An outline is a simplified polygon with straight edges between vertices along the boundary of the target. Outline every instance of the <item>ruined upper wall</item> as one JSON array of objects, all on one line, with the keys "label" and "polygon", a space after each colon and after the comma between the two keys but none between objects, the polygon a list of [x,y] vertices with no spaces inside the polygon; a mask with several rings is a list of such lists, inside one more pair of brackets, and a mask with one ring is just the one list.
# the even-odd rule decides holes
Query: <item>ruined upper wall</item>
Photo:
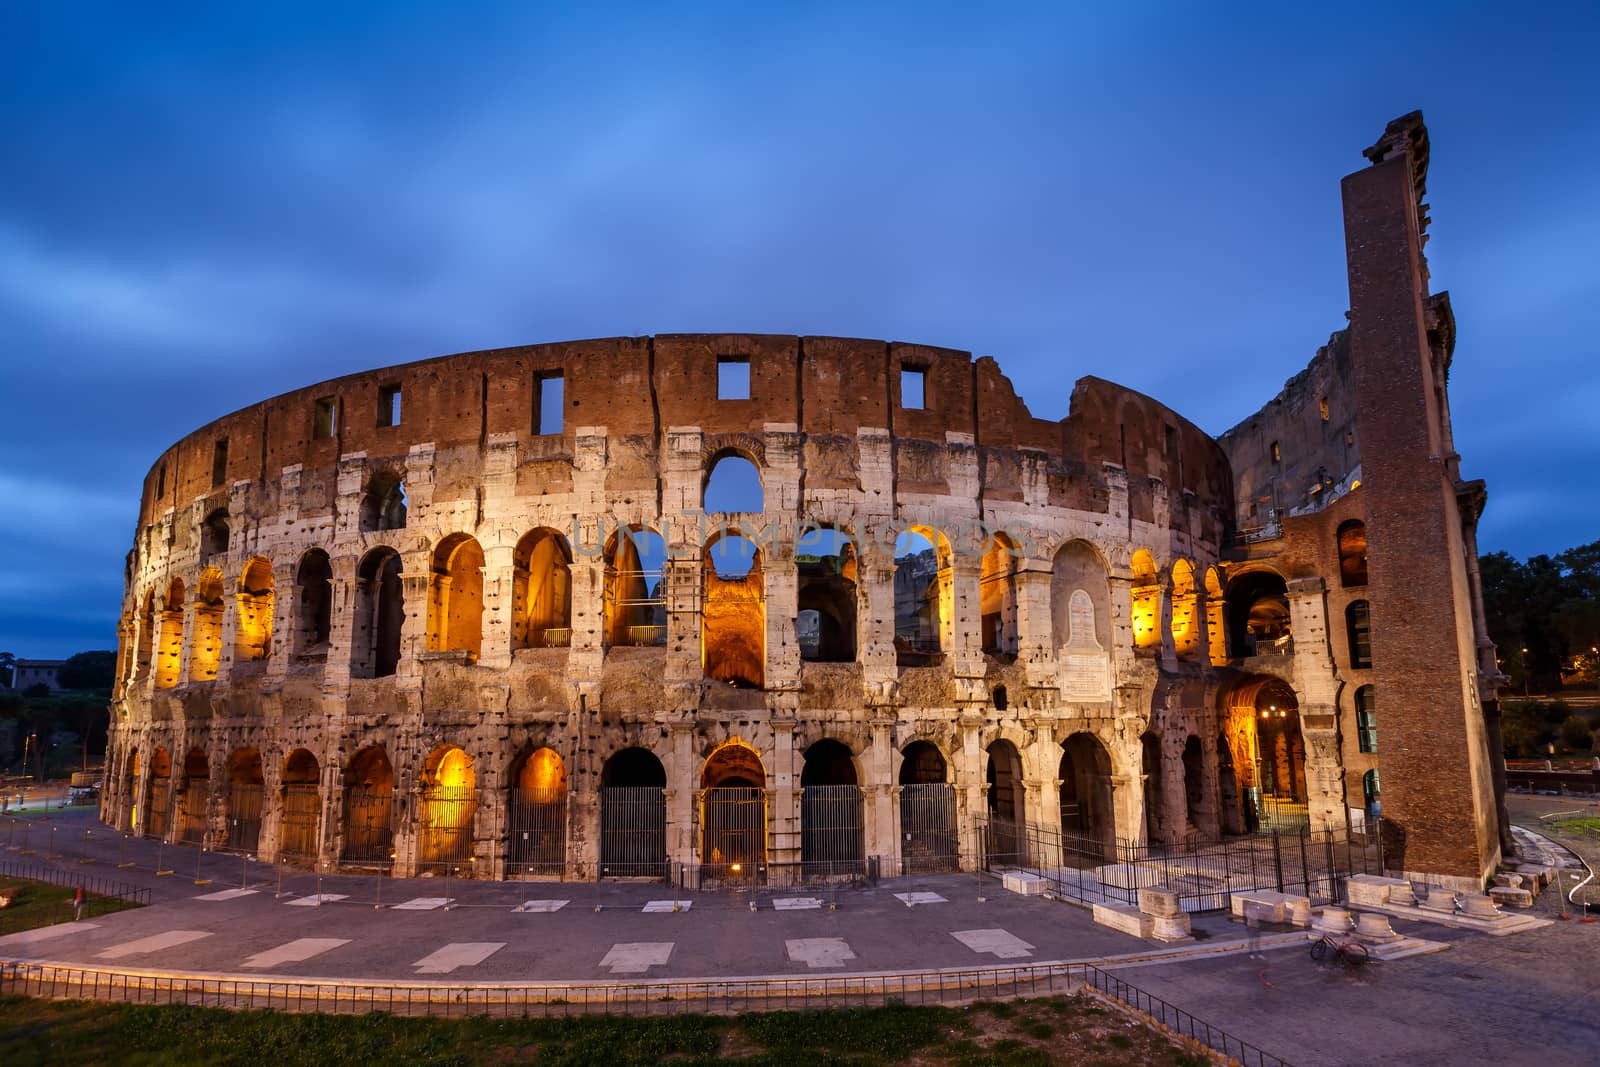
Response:
[{"label": "ruined upper wall", "polygon": [[[569,490],[575,438],[581,427],[604,426],[609,440],[607,490],[654,492],[659,482],[661,437],[670,426],[695,426],[722,448],[757,442],[768,427],[794,427],[804,435],[808,484],[848,489],[856,484],[857,437],[864,430],[885,430],[895,442],[900,485],[941,492],[942,450],[951,446],[977,448],[981,499],[1022,501],[1026,465],[1042,461],[1048,473],[1050,503],[1083,511],[1107,510],[1106,462],[1127,471],[1132,518],[1154,522],[1152,478],[1167,486],[1173,525],[1214,544],[1231,509],[1232,479],[1222,452],[1201,430],[1148,397],[1090,377],[1073,392],[1071,414],[1060,423],[1034,418],[993,359],[933,346],[848,338],[733,334],[684,334],[564,342],[459,354],[354,374],[297,390],[234,412],[188,435],[157,459],[145,481],[140,524],[146,527],[166,511],[212,495],[224,506],[235,483],[249,483],[248,492],[271,496],[285,468],[301,467],[298,508],[309,517],[333,507],[339,457],[365,452],[369,467],[402,466],[411,447],[427,442],[439,450],[486,448],[490,440],[516,439],[521,462],[516,479],[520,496]],[[557,374],[564,379],[564,417],[560,433],[537,433],[539,382]],[[727,357],[749,360],[749,399],[717,399],[717,363]],[[900,392],[903,369],[923,371],[926,393],[921,409],[904,406]],[[337,432],[319,439],[313,429],[319,399],[338,404]],[[399,425],[382,425],[380,393],[397,386],[402,394]],[[469,480],[435,489],[440,499],[472,495]],[[222,470],[215,469],[219,440],[228,442]],[[255,507],[271,511],[272,500],[260,498]]]}]

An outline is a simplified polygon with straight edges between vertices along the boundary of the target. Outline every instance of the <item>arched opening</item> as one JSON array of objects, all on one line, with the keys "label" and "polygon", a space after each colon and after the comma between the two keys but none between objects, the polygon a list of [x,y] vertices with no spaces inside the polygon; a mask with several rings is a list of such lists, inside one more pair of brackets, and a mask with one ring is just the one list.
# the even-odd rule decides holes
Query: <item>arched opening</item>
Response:
[{"label": "arched opening", "polygon": [[1115,857],[1116,833],[1112,795],[1110,756],[1102,742],[1092,734],[1080,732],[1066,738],[1059,767],[1061,820],[1064,852],[1069,859],[1098,863]]},{"label": "arched opening", "polygon": [[1009,661],[1015,658],[1018,645],[1018,621],[1016,577],[1019,560],[1014,545],[1002,534],[997,534],[989,542],[982,557],[980,575],[980,628],[983,652]]},{"label": "arched opening", "polygon": [[734,531],[717,535],[706,543],[702,556],[704,591],[702,610],[702,655],[704,676],[740,688],[761,689],[764,683],[765,643],[765,593],[761,554],[752,541]]},{"label": "arched opening", "polygon": [[390,676],[396,673],[400,657],[402,631],[405,615],[403,588],[401,577],[402,561],[393,548],[379,547],[368,552],[359,563],[357,570],[352,640],[352,676],[358,678],[374,678]]},{"label": "arched opening", "polygon": [[1199,737],[1191,735],[1186,740],[1182,758],[1184,774],[1184,786],[1187,829],[1192,833],[1197,832],[1210,825],[1210,813],[1205,810],[1204,765],[1202,743]]},{"label": "arched opening", "polygon": [[1219,736],[1217,742],[1218,770],[1218,790],[1221,801],[1219,811],[1219,821],[1224,834],[1239,834],[1245,832],[1245,825],[1239,780],[1233,764],[1232,749],[1225,734]]},{"label": "arched opening", "polygon": [[171,760],[166,748],[158,746],[154,751],[150,763],[150,783],[144,831],[145,836],[160,839],[166,837],[169,827],[169,810],[171,795]]},{"label": "arched opening", "polygon": [[1347,637],[1350,665],[1354,669],[1372,668],[1370,607],[1367,600],[1357,600],[1350,603],[1346,609]]},{"label": "arched opening", "polygon": [[1161,753],[1161,739],[1155,732],[1147,732],[1141,736],[1141,770],[1144,792],[1144,827],[1146,844],[1165,842],[1170,838],[1164,823],[1165,801]]},{"label": "arched opening", "polygon": [[224,609],[223,573],[215,567],[207,567],[201,574],[195,589],[194,624],[189,669],[190,681],[210,681],[215,679],[219,669],[222,638],[222,624]]},{"label": "arched opening", "polygon": [[619,751],[606,761],[601,773],[601,877],[662,879],[667,877],[665,771],[660,761],[651,751],[633,746]]},{"label": "arched opening", "polygon": [[709,467],[703,490],[702,504],[705,514],[732,513],[761,513],[764,509],[764,497],[760,471],[753,462],[738,453],[724,452],[714,459]]},{"label": "arched opening", "polygon": [[138,834],[142,832],[141,818],[145,809],[144,780],[141,774],[140,757],[138,750],[133,750],[129,756],[125,787],[125,807],[128,814],[124,826],[129,833]]},{"label": "arched opening", "polygon": [[1132,556],[1133,587],[1132,592],[1132,624],[1134,644],[1137,649],[1156,649],[1161,643],[1161,587],[1158,573],[1152,554],[1147,549],[1138,549]]},{"label": "arched opening", "polygon": [[1052,559],[1051,586],[1052,630],[1065,699],[1082,701],[1102,701],[1111,699],[1110,647],[1111,631],[1110,590],[1108,573],[1099,554],[1085,541],[1072,541],[1062,546]]},{"label": "arched opening", "polygon": [[605,547],[604,626],[605,642],[608,647],[661,646],[666,644],[665,543],[661,535],[649,528],[621,527],[609,537]]},{"label": "arched opening", "polygon": [[179,810],[180,814],[179,838],[182,842],[195,845],[204,845],[207,827],[207,807],[210,795],[209,768],[207,757],[200,748],[191,748],[185,757],[180,790]]},{"label": "arched opening", "polygon": [[1227,666],[1230,657],[1226,633],[1225,612],[1225,600],[1222,582],[1217,567],[1207,568],[1205,579],[1205,604],[1208,650],[1211,662],[1216,666]]},{"label": "arched opening", "polygon": [[460,651],[467,653],[467,662],[475,662],[481,652],[482,631],[484,554],[477,540],[469,535],[457,533],[444,538],[433,551],[430,572],[430,600],[426,649],[431,652]]},{"label": "arched opening", "polygon": [[903,748],[898,780],[900,787],[900,820],[903,873],[956,870],[959,865],[959,841],[957,833],[955,793],[948,779],[947,764],[940,750],[930,742],[918,740]]},{"label": "arched opening", "polygon": [[827,877],[863,874],[865,869],[863,802],[854,761],[849,749],[836,739],[822,739],[805,750],[801,779],[802,860],[804,874],[809,877]]},{"label": "arched opening", "polygon": [[896,541],[894,561],[895,644],[898,664],[903,667],[930,666],[942,661],[946,629],[952,622],[953,592],[952,555],[948,541],[938,531],[925,527],[915,527],[899,534]]},{"label": "arched opening", "polygon": [[296,574],[296,610],[295,653],[302,657],[325,653],[330,640],[333,598],[331,561],[323,549],[312,548],[301,557]]},{"label": "arched opening", "polygon": [[1309,824],[1304,745],[1301,733],[1297,698],[1289,685],[1276,677],[1246,676],[1221,693],[1226,736],[1239,789],[1238,798],[1224,797],[1225,804],[1238,800],[1245,832],[1267,829],[1296,830]]},{"label": "arched opening", "polygon": [[219,508],[208,514],[201,524],[200,533],[200,558],[203,564],[228,554],[230,541],[230,517],[227,508]]},{"label": "arched opening", "polygon": [[317,857],[321,812],[319,788],[320,766],[315,756],[303,747],[292,751],[285,760],[282,776],[278,856],[284,858],[307,862]]},{"label": "arched opening", "polygon": [[1000,738],[989,746],[986,772],[988,828],[986,852],[991,863],[1022,865],[1027,863],[1025,799],[1021,758],[1015,746],[1009,741]]},{"label": "arched opening", "polygon": [[227,796],[227,830],[226,847],[231,851],[253,854],[258,852],[263,804],[264,770],[259,751],[253,747],[233,751],[228,757],[227,766],[228,791]]},{"label": "arched opening", "polygon": [[731,740],[719,746],[706,760],[701,775],[701,843],[700,858],[703,878],[757,882],[764,877],[766,856],[766,775],[759,754],[745,744]]},{"label": "arched opening", "polygon": [[148,679],[152,668],[153,652],[155,642],[156,616],[154,601],[154,589],[147,590],[138,618],[135,659],[135,683],[141,683]]},{"label": "arched opening", "polygon": [[569,647],[571,643],[571,573],[572,553],[566,538],[555,530],[540,527],[523,536],[518,543],[514,552],[512,639],[513,648]]},{"label": "arched opening", "polygon": [[472,758],[458,746],[440,746],[430,754],[424,765],[419,812],[419,857],[424,869],[449,868],[448,873],[471,873],[461,865],[470,865],[474,859],[473,825],[477,810],[476,775]]},{"label": "arched opening", "polygon": [[1367,539],[1365,524],[1359,520],[1349,520],[1338,526],[1337,535],[1341,582],[1341,587],[1354,587],[1365,586],[1368,582]]},{"label": "arched opening", "polygon": [[383,470],[374,474],[369,480],[360,505],[359,522],[361,532],[375,532],[405,528],[407,519],[407,501],[403,481],[399,474],[391,470]]},{"label": "arched opening", "polygon": [[1355,692],[1354,699],[1356,710],[1358,745],[1360,753],[1374,754],[1378,752],[1377,730],[1375,716],[1375,704],[1374,687],[1370,685],[1358,687]]},{"label": "arched opening", "polygon": [[159,636],[156,653],[155,678],[155,688],[160,689],[171,688],[177,685],[180,678],[182,655],[184,605],[185,601],[185,586],[181,579],[173,578],[169,583],[163,611],[161,615]]},{"label": "arched opening", "polygon": [[857,601],[858,565],[854,543],[848,534],[834,528],[813,528],[805,531],[796,541],[796,564],[798,575],[797,639],[802,660],[818,662],[854,662],[857,654]]},{"label": "arched opening", "polygon": [[236,597],[235,664],[266,660],[270,657],[275,598],[273,573],[270,562],[258,555],[248,562],[242,574]]},{"label": "arched opening", "polygon": [[1171,630],[1175,654],[1182,660],[1192,662],[1197,658],[1200,645],[1201,627],[1198,615],[1198,602],[1193,564],[1181,558],[1173,562],[1171,580]]},{"label": "arched opening", "polygon": [[565,871],[568,783],[563,761],[558,753],[547,747],[525,749],[511,766],[507,817],[508,835],[507,876],[560,877]]},{"label": "arched opening", "polygon": [[1285,655],[1292,652],[1292,637],[1286,585],[1282,577],[1271,571],[1257,570],[1240,575],[1231,582],[1227,594],[1228,627],[1232,654],[1240,658],[1258,655]]},{"label": "arched opening", "polygon": [[1379,772],[1376,768],[1365,772],[1362,781],[1364,810],[1369,830],[1374,828],[1381,816],[1381,794]]},{"label": "arched opening", "polygon": [[344,839],[341,857],[344,862],[361,866],[386,868],[393,862],[393,798],[394,772],[382,746],[373,745],[360,750],[351,761],[345,773],[344,806]]}]

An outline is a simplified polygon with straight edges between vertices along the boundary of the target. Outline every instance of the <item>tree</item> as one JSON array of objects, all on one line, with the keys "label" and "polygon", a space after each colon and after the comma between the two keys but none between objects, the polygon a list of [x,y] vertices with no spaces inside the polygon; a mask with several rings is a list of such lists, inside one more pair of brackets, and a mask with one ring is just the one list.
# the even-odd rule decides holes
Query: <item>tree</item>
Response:
[{"label": "tree", "polygon": [[114,680],[117,654],[113,651],[98,650],[77,653],[69,658],[59,670],[58,681],[63,688],[73,690],[111,690]]},{"label": "tree", "polygon": [[10,688],[12,682],[16,656],[10,652],[0,652],[0,686]]},{"label": "tree", "polygon": [[1563,722],[1561,728],[1561,740],[1565,747],[1572,750],[1578,750],[1589,749],[1592,745],[1593,739],[1588,722],[1580,716],[1572,715]]}]

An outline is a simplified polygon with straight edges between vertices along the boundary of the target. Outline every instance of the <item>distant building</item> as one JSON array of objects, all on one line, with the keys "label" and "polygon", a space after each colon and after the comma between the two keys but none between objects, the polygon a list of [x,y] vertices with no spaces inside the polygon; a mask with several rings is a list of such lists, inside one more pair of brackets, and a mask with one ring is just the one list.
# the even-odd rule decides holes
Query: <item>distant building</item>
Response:
[{"label": "distant building", "polygon": [[11,688],[20,691],[42,684],[47,686],[51,691],[58,691],[62,689],[59,679],[59,673],[66,661],[62,660],[37,660],[19,659],[14,662]]}]

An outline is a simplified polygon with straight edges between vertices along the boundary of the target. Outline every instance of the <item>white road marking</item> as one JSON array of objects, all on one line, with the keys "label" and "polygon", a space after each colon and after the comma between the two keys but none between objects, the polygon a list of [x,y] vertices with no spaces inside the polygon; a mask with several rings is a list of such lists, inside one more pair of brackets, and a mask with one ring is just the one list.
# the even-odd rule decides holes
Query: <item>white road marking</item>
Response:
[{"label": "white road marking", "polygon": [[412,910],[425,911],[438,909],[451,903],[454,898],[432,897],[418,897],[402,902],[390,905],[390,910]]},{"label": "white road marking", "polygon": [[812,938],[808,939],[791,939],[786,941],[786,950],[791,961],[804,963],[812,969],[842,967],[846,961],[853,960],[857,957],[842,938]]},{"label": "white road marking", "polygon": [[934,892],[911,892],[907,893],[897,893],[893,895],[908,906],[912,906],[947,902],[946,898]]},{"label": "white road marking", "polygon": [[413,964],[419,974],[448,974],[461,967],[478,965],[503,947],[505,943],[474,943],[452,943],[444,946]]},{"label": "white road marking", "polygon": [[248,957],[243,963],[242,967],[256,969],[269,968],[288,963],[298,963],[349,943],[349,939],[331,938],[301,938]]},{"label": "white road marking", "polygon": [[600,966],[608,969],[614,974],[644,974],[650,967],[665,965],[676,943],[625,943],[615,944],[602,960]]},{"label": "white road marking", "polygon": [[527,900],[512,910],[516,912],[527,913],[550,913],[558,911],[570,902],[569,900]]},{"label": "white road marking", "polygon": [[1035,947],[1001,928],[951,932],[951,936],[961,942],[976,953],[989,953],[1003,959],[1019,958],[1029,956]]},{"label": "white road marking", "polygon": [[321,893],[289,900],[287,904],[295,906],[318,906],[322,904],[336,902],[347,898],[346,894]]},{"label": "white road marking", "polygon": [[807,910],[820,909],[822,905],[821,899],[812,897],[799,897],[795,898],[778,898],[773,901],[774,910]]},{"label": "white road marking", "polygon": [[68,934],[83,932],[99,928],[99,923],[78,921],[80,922],[62,923],[19,932],[0,937],[0,945],[6,946],[15,945],[24,945],[57,937]]},{"label": "white road marking", "polygon": [[97,954],[97,958],[106,959],[120,959],[128,956],[152,953],[175,947],[211,936],[211,931],[176,930],[169,931],[113,946]]},{"label": "white road marking", "polygon": [[255,894],[257,890],[245,888],[233,888],[196,896],[194,900],[207,901],[225,901]]},{"label": "white road marking", "polygon": [[690,910],[693,900],[657,900],[648,902],[642,909],[643,913],[660,913],[683,912]]}]

